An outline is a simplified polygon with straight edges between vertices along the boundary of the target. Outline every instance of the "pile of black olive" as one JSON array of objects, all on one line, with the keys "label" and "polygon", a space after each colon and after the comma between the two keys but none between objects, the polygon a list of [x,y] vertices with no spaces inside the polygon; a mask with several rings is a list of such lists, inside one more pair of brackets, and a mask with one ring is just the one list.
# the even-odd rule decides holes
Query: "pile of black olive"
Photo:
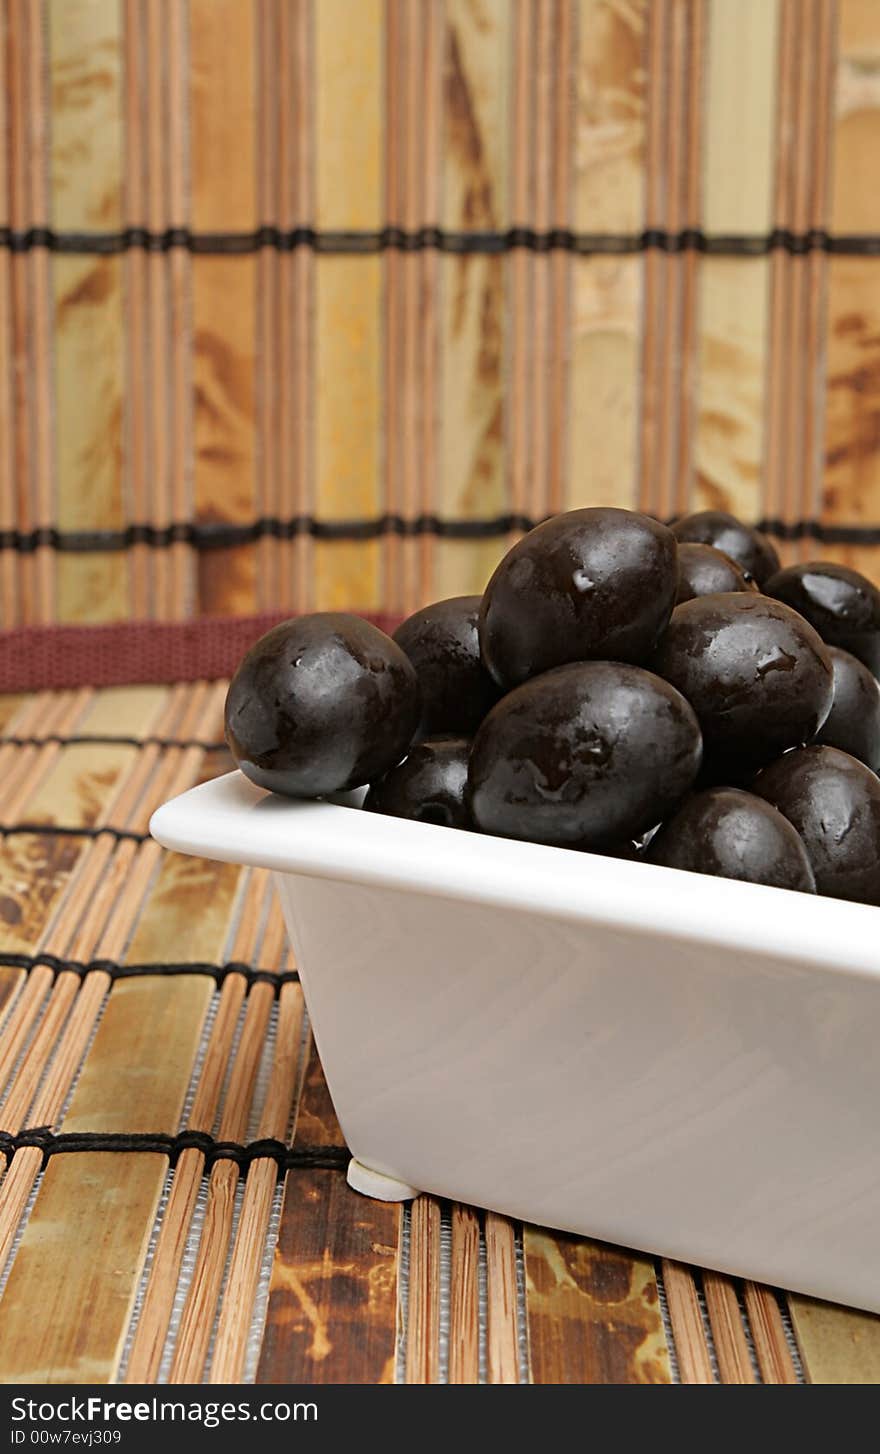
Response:
[{"label": "pile of black olive", "polygon": [[827,562],[782,568],[770,541],[721,511],[700,512],[667,527],[644,515],[608,507],[559,514],[522,537],[499,563],[482,597],[460,597],[427,606],[404,621],[392,638],[357,616],[325,612],[288,621],[268,632],[245,656],[227,694],[226,729],[229,746],[244,774],[266,789],[297,797],[319,797],[368,784],[364,809],[446,826],[646,861],[880,905],[880,591],[857,571]]}]

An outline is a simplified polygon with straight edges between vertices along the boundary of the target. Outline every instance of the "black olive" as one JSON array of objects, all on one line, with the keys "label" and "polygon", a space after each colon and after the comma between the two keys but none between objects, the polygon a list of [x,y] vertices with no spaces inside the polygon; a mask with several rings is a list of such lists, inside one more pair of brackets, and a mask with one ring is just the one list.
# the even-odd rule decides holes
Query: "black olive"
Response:
[{"label": "black olive", "polygon": [[363,805],[365,810],[449,827],[466,829],[472,826],[465,800],[470,742],[461,738],[436,738],[422,741],[411,748],[406,758],[370,787]]},{"label": "black olive", "polygon": [[419,695],[415,669],[399,646],[378,628],[356,616],[343,613],[320,613],[284,622],[266,633],[245,655],[229,687],[225,708],[226,738],[233,756],[245,775],[260,786],[289,796],[312,797],[360,786],[380,776],[404,756],[419,718]]},{"label": "black olive", "polygon": [[828,650],[811,626],[787,606],[759,594],[731,593],[697,598],[677,607],[654,659],[654,669],[688,698],[700,721],[707,757],[731,764],[762,765],[786,750],[811,740],[829,715],[833,693],[833,674]]},{"label": "black olive", "polygon": [[682,517],[673,524],[672,530],[679,542],[700,543],[713,546],[729,556],[751,575],[762,589],[770,576],[779,569],[779,557],[773,545],[767,537],[730,514],[715,510],[706,510]]},{"label": "black olive", "polygon": [[499,690],[481,662],[477,621],[481,602],[480,596],[461,596],[431,604],[413,614],[398,627],[392,637],[411,660],[418,676],[423,714],[417,733],[423,737],[451,734],[472,735],[490,708],[498,700]]},{"label": "black olive", "polygon": [[679,581],[676,604],[705,595],[732,592],[756,591],[757,587],[752,577],[731,558],[713,546],[689,542],[678,545]]},{"label": "black olive", "polygon": [[804,616],[827,643],[841,647],[861,659],[876,676],[880,677],[880,590],[861,573],[845,566],[829,562],[812,562],[789,567],[776,573],[767,584],[766,593],[784,602]]},{"label": "black olive", "polygon": [[813,893],[817,892],[808,853],[798,833],[782,814],[762,798],[736,788],[719,787],[693,795],[660,830],[651,843],[646,856],[651,862],[689,871]]},{"label": "black olive", "polygon": [[858,760],[834,747],[811,745],[789,753],[764,769],[754,780],[753,791],[774,805],[792,824],[804,842],[814,873],[819,894],[873,904],[880,904],[880,779]]},{"label": "black olive", "polygon": [[834,695],[832,709],[816,740],[821,743],[841,749],[862,761],[875,772],[880,772],[880,683],[864,663],[842,648],[832,646],[828,648],[832,660],[834,677]]},{"label": "black olive", "polygon": [[474,739],[469,770],[469,801],[475,824],[484,832],[545,843],[589,848],[618,847],[656,824],[677,804],[694,781],[701,759],[700,730],[694,713],[680,693],[651,673],[629,664],[596,662],[572,664],[554,669],[515,689],[492,709]]},{"label": "black olive", "polygon": [[558,515],[529,532],[503,558],[489,582],[483,600],[478,624],[483,662],[499,686],[506,690],[557,665],[589,659],[609,659],[638,663],[647,660],[668,621],[678,585],[676,542],[667,528],[643,515],[615,508],[589,508]]}]

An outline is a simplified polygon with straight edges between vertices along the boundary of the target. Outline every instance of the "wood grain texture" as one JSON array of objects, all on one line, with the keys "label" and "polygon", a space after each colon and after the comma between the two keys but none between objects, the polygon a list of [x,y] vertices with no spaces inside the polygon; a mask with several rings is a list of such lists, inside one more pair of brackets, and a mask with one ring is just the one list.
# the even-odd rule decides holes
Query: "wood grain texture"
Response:
[{"label": "wood grain texture", "polygon": [[[256,510],[255,409],[256,263],[252,255],[234,258],[200,257],[193,262],[192,292],[194,423],[194,498],[196,518],[205,523],[250,521]],[[234,227],[243,231],[257,225],[255,150],[256,11],[252,0],[193,0],[189,13],[192,198],[191,207],[194,228],[224,231],[230,227],[228,199],[234,198]],[[220,614],[242,613],[256,609],[255,552],[249,547],[229,547],[199,556],[198,601],[201,612]]]},{"label": "wood grain texture", "polygon": [[[44,1174],[35,1211],[30,1219],[3,1296],[0,1324],[0,1381],[5,1383],[37,1382],[69,1384],[107,1382],[118,1360],[167,1162],[159,1155],[92,1153],[54,1158]],[[101,1220],[96,1226],[95,1207],[101,1207]]]},{"label": "wood grain texture", "polygon": [[789,1307],[794,1331],[808,1381],[821,1384],[875,1384],[880,1382],[880,1321],[877,1317],[795,1295],[789,1295]]},{"label": "wood grain texture", "polygon": [[639,387],[643,263],[637,258],[577,258],[573,265],[571,399],[570,448],[567,477],[567,508],[602,504],[632,509],[637,503],[635,477]]},{"label": "wood grain texture", "polygon": [[[374,518],[383,508],[380,469],[382,402],[382,261],[376,257],[326,257],[315,259],[314,370],[314,508],[320,519]],[[315,110],[314,201],[316,226],[328,228],[376,228],[382,225],[382,8],[378,0],[367,0],[353,8],[343,0],[329,0],[314,7],[314,106]],[[383,594],[378,543],[316,542],[313,554],[313,598],[317,609],[336,609],[356,598],[377,607]]]},{"label": "wood grain texture", "polygon": [[[570,439],[566,473],[565,507],[597,505],[633,506],[635,499],[636,431],[639,403],[643,260],[639,258],[596,258],[574,259],[571,296]],[[606,0],[581,0],[577,7],[578,31],[575,126],[573,137],[573,224],[578,230],[595,233],[636,233],[644,226],[645,190],[645,56],[647,7],[642,1],[623,7]]]},{"label": "wood grain texture", "polygon": [[[880,307],[880,274],[859,258],[833,258],[829,265],[827,339],[827,391],[825,421],[825,468],[822,510],[825,519],[861,523],[873,520],[880,505]],[[841,0],[839,11],[838,60],[833,101],[833,182],[830,209],[830,227],[846,233],[872,232],[880,226],[880,208],[875,189],[868,181],[869,164],[880,136],[880,13],[864,0]]]},{"label": "wood grain texture", "polygon": [[[700,266],[699,339],[695,453],[696,473],[694,508],[721,508],[754,520],[761,515],[768,322],[768,265],[767,260],[705,257]],[[762,233],[770,227],[778,10],[777,0],[747,0],[743,5],[726,0],[710,0],[706,64],[706,140],[703,164],[703,226],[710,232]]]},{"label": "wood grain texture", "polygon": [[[60,256],[53,260],[52,279],[57,523],[61,530],[119,529],[124,522],[122,361],[123,357],[122,265],[118,257]],[[114,0],[49,0],[48,13],[51,78],[51,136],[52,224],[61,231],[117,230],[121,221],[122,169],[122,10]],[[127,614],[128,558],[124,552],[61,553],[57,562],[58,611],[61,619],[86,622],[117,619]]]},{"label": "wood grain texture", "polygon": [[[457,518],[474,518],[504,514],[508,494],[504,441],[505,267],[502,259],[471,254],[441,259],[441,374],[439,512]],[[508,153],[506,143],[510,101],[510,51],[513,8],[499,0],[453,0],[446,10],[443,64],[443,225],[460,230],[491,230],[503,227],[509,214]],[[437,551],[437,594],[450,596],[461,589],[480,590],[499,552],[492,540],[461,553],[471,584],[463,586],[460,572],[451,573],[446,562],[457,552],[447,548]],[[520,307],[515,297],[507,306]]]},{"label": "wood grain texture", "polygon": [[[397,1278],[400,1206],[364,1198],[350,1190],[341,1171],[316,1169],[294,1171],[286,1177],[282,1214],[270,1285],[266,1326],[256,1378],[257,1383],[290,1382],[331,1383],[345,1381],[372,1383],[393,1382],[396,1344]],[[311,1051],[299,1106],[295,1144],[314,1148],[344,1145],[316,1053]]]},{"label": "wood grain texture", "polygon": [[[167,1165],[164,1156],[88,1154],[55,1160],[43,1182],[4,1293],[0,1365],[13,1379],[31,1376],[38,1365],[49,1382],[109,1381],[117,1366]],[[62,1126],[66,1130],[176,1129],[211,992],[211,983],[156,976],[115,985]],[[211,960],[222,954],[239,869],[167,857],[128,951],[138,959],[166,960],[182,953]],[[57,1209],[74,1200],[91,1211],[95,1204],[114,1209],[101,1238],[86,1238],[76,1218],[62,1216]],[[89,1341],[84,1349],[75,1309],[89,1308]],[[91,974],[79,997],[87,998],[94,980],[100,1002],[107,975]],[[59,1287],[58,1300],[41,1298],[38,1289],[50,1280]],[[106,933],[98,948],[106,952],[113,946]]]},{"label": "wood grain texture", "polygon": [[652,1264],[603,1245],[528,1226],[524,1230],[528,1332],[532,1379],[538,1383],[668,1383],[672,1377]]},{"label": "wood grain texture", "polygon": [[576,114],[574,140],[574,225],[578,230],[595,233],[635,233],[642,227],[644,212],[645,110],[644,50],[648,0],[636,0],[622,7],[613,0],[579,0],[576,6],[579,38],[576,72]]}]

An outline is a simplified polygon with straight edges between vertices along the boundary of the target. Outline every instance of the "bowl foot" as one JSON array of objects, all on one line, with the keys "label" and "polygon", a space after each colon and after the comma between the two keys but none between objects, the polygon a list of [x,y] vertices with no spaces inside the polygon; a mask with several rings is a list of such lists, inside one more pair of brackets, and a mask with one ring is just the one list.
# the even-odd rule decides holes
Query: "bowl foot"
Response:
[{"label": "bowl foot", "polygon": [[355,1158],[351,1158],[348,1166],[347,1179],[349,1186],[358,1192],[372,1198],[389,1202],[403,1201],[412,1199],[419,1195],[419,1189],[396,1179],[370,1169]]}]

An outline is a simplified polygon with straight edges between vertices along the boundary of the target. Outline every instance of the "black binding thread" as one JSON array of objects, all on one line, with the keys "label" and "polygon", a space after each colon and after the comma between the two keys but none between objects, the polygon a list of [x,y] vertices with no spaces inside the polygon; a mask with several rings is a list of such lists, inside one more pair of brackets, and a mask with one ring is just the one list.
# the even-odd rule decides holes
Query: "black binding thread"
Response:
[{"label": "black binding thread", "polygon": [[198,749],[205,752],[214,752],[227,748],[224,740],[210,742],[194,739],[184,739],[149,736],[142,737],[81,734],[66,736],[54,733],[49,733],[41,736],[0,735],[0,746],[7,745],[18,747],[42,747],[50,743],[62,746],[84,745],[145,747],[154,746],[164,749]]},{"label": "black binding thread", "polygon": [[84,826],[64,825],[22,822],[12,825],[0,825],[0,836],[7,837],[23,835],[55,836],[96,838],[107,835],[118,841],[131,841],[141,844],[152,840],[150,833],[105,826]]},{"label": "black binding thread", "polygon": [[8,1163],[19,1149],[36,1148],[42,1153],[42,1170],[53,1156],[66,1154],[99,1153],[130,1154],[160,1154],[166,1156],[172,1169],[184,1151],[191,1149],[201,1152],[205,1159],[205,1173],[220,1160],[235,1163],[244,1176],[256,1160],[273,1160],[279,1177],[293,1170],[346,1170],[350,1154],[345,1147],[288,1146],[277,1138],[262,1138],[246,1143],[219,1140],[205,1132],[186,1129],[175,1135],[163,1133],[131,1133],[55,1132],[48,1126],[25,1128],[16,1133],[0,1132],[0,1152]]},{"label": "black binding thread", "polygon": [[411,253],[432,250],[454,255],[503,254],[519,249],[540,253],[565,251],[578,255],[622,255],[658,250],[672,255],[691,251],[713,255],[761,257],[777,250],[800,256],[810,252],[880,257],[880,236],[869,234],[833,235],[820,227],[801,232],[779,227],[765,234],[707,234],[697,227],[678,230],[651,228],[624,234],[584,233],[565,228],[542,230],[519,225],[501,230],[470,231],[448,230],[429,224],[412,230],[390,225],[376,230],[319,230],[307,225],[286,229],[266,223],[251,231],[196,232],[181,225],[155,231],[136,225],[113,231],[59,231],[42,225],[23,229],[0,228],[0,247],[22,254],[41,247],[56,253],[111,255],[134,249],[161,254],[180,248],[193,254],[249,255],[266,248],[288,253],[305,247],[319,254],[369,255],[389,250]]},{"label": "black binding thread", "polygon": [[[541,519],[513,512],[481,519],[450,519],[428,514],[407,518],[391,512],[374,518],[322,522],[310,516],[298,516],[285,520],[265,516],[246,524],[181,522],[167,526],[131,525],[119,531],[61,531],[54,527],[40,527],[30,531],[0,530],[0,549],[9,549],[26,554],[47,546],[64,553],[121,551],[140,543],[160,550],[180,541],[201,552],[253,544],[264,538],[288,540],[305,535],[319,540],[358,542],[392,536],[410,539],[428,535],[451,540],[486,540],[531,530]],[[880,545],[880,525],[829,524],[813,518],[790,522],[770,517],[758,522],[757,528],[783,541],[809,539],[828,544]]]},{"label": "black binding thread", "polygon": [[186,962],[155,962],[127,964],[108,959],[76,960],[46,952],[38,952],[30,955],[8,951],[0,951],[0,966],[21,969],[29,973],[38,966],[49,968],[55,976],[61,973],[73,973],[82,979],[91,972],[100,971],[108,975],[111,981],[160,975],[188,976],[195,975],[211,978],[219,989],[230,974],[242,975],[249,989],[259,983],[271,984],[277,996],[284,984],[300,982],[298,971],[274,971],[254,968],[244,962],[232,960],[222,964],[198,961]]}]

